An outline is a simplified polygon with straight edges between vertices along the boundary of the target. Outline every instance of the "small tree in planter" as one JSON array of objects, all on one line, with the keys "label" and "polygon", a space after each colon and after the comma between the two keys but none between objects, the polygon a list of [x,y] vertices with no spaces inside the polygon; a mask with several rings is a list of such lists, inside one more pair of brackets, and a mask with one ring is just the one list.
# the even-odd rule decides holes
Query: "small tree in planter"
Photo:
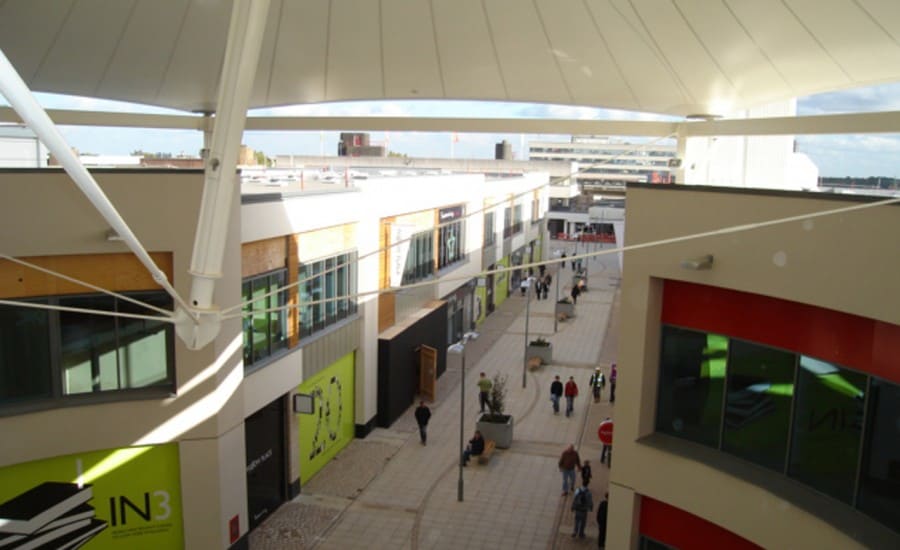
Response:
[{"label": "small tree in planter", "polygon": [[513,419],[511,415],[505,414],[505,408],[507,392],[507,376],[498,374],[491,379],[493,384],[489,397],[488,404],[490,412],[481,416],[476,424],[476,429],[480,431],[485,439],[493,440],[498,448],[509,448],[511,444],[513,435]]}]

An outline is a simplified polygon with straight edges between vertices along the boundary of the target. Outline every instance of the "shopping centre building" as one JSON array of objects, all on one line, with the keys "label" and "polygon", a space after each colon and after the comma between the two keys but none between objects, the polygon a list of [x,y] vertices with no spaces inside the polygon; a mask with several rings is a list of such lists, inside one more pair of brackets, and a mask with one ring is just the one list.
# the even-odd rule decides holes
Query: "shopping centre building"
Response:
[{"label": "shopping centre building", "polygon": [[[3,170],[0,212],[0,362],[0,492],[2,541],[37,545],[51,536],[92,547],[246,548],[249,531],[350,440],[393,421],[428,384],[410,377],[424,363],[437,378],[444,367],[443,349],[505,297],[526,264],[546,258],[547,173],[496,178],[451,174],[357,182],[328,191],[240,193],[236,167],[243,131],[436,131],[628,136],[675,140],[675,163],[665,165],[676,186],[628,186],[624,262],[614,465],[611,472],[609,548],[773,547],[848,548],[900,546],[900,469],[897,258],[897,205],[890,201],[771,190],[694,186],[729,171],[705,163],[717,136],[900,133],[900,112],[743,118],[751,109],[815,93],[900,81],[900,14],[893,0],[745,3],[656,2],[370,2],[139,0],[132,2],[0,2],[0,91],[12,108],[0,108],[0,122],[26,122],[66,170]],[[176,108],[177,114],[52,111],[55,124],[172,129],[204,133],[204,170],[99,170],[87,174],[31,96],[32,90]],[[373,99],[468,99],[600,107],[669,115],[663,120],[369,118],[246,116],[249,108]],[[752,173],[764,159],[741,165],[740,174]]]}]

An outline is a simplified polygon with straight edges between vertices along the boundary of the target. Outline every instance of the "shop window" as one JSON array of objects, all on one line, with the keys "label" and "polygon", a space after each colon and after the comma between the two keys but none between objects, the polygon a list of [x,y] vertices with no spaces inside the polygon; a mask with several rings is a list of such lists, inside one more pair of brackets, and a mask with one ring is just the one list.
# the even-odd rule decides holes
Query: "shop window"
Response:
[{"label": "shop window", "polygon": [[[170,322],[128,318],[65,310],[45,310],[14,306],[0,306],[0,404],[4,405],[50,398],[153,387],[171,388],[174,377],[173,352],[174,330]],[[33,301],[70,308],[153,315],[145,308],[112,296],[98,294],[41,298]],[[172,299],[162,291],[128,293],[134,299],[168,310],[172,308]]]},{"label": "shop window", "polygon": [[852,500],[858,462],[865,398],[866,376],[826,362],[803,356],[800,360],[800,367],[797,378],[797,390],[789,469],[787,474],[802,482],[849,504]]},{"label": "shop window", "polygon": [[656,430],[718,448],[721,427],[722,398],[724,390],[729,339],[718,335],[667,326],[663,328]]},{"label": "shop window", "polygon": [[299,265],[299,333],[301,337],[307,337],[357,312],[357,304],[355,296],[357,289],[356,274],[357,252],[351,252]]},{"label": "shop window", "polygon": [[434,230],[430,229],[415,234],[410,239],[404,272],[402,280],[402,284],[409,284],[423,280],[433,275],[435,269],[434,264]]},{"label": "shop window", "polygon": [[439,254],[438,269],[442,269],[450,265],[463,260],[463,254],[462,221],[458,221],[444,226],[439,229]]},{"label": "shop window", "polygon": [[886,525],[891,527],[896,531],[900,530],[900,386],[872,377],[869,390],[866,424],[857,505],[860,510]]},{"label": "shop window", "polygon": [[284,288],[287,270],[281,269],[275,271],[245,279],[242,284],[244,347],[244,366],[248,367],[270,356],[287,345],[286,332],[286,322],[287,314],[284,307],[286,300]]},{"label": "shop window", "polygon": [[724,450],[760,465],[783,472],[786,456],[793,390],[796,355],[791,353],[738,340],[731,339],[727,369],[727,390],[724,417],[724,428],[722,446]]}]

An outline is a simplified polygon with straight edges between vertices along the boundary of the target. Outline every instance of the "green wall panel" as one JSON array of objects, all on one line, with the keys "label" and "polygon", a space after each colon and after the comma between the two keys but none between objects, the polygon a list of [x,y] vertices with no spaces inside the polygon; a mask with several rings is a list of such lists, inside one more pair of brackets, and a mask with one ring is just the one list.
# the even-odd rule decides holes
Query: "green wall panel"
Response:
[{"label": "green wall panel", "polygon": [[142,549],[183,548],[183,536],[179,458],[177,444],[126,448],[74,454],[25,463],[0,469],[0,502],[6,519],[17,518],[0,525],[0,544],[64,546],[70,544],[89,550],[112,548]]},{"label": "green wall panel", "polygon": [[303,414],[299,416],[299,435],[301,484],[307,482],[354,438],[354,375],[355,355],[351,352],[310,378],[298,387],[298,392],[314,395],[314,414]]}]

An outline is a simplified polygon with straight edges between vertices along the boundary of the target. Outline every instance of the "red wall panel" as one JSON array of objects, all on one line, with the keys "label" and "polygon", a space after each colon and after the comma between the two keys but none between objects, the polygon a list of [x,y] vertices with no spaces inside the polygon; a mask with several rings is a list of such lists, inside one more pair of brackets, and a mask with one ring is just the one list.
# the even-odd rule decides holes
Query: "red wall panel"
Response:
[{"label": "red wall panel", "polygon": [[640,533],[657,541],[682,550],[726,549],[731,550],[757,550],[761,547],[715,524],[680,509],[646,496],[641,496]]},{"label": "red wall panel", "polygon": [[678,281],[665,280],[661,322],[678,326],[722,334],[792,351],[868,373],[900,384],[900,326],[800,303],[728,289]]}]

